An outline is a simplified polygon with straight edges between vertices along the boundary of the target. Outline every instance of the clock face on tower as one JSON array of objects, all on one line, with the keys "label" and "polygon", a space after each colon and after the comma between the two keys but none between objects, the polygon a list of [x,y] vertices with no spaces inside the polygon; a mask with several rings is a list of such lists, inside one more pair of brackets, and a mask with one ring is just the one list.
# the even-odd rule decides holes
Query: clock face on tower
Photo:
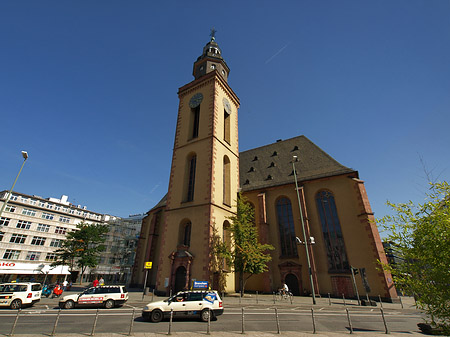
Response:
[{"label": "clock face on tower", "polygon": [[203,95],[201,93],[197,93],[193,95],[190,100],[189,103],[190,108],[194,108],[198,107],[201,103],[203,99]]},{"label": "clock face on tower", "polygon": [[224,108],[227,113],[227,114],[231,114],[232,113],[232,109],[230,104],[228,100],[226,99],[228,98],[223,98],[223,102]]}]

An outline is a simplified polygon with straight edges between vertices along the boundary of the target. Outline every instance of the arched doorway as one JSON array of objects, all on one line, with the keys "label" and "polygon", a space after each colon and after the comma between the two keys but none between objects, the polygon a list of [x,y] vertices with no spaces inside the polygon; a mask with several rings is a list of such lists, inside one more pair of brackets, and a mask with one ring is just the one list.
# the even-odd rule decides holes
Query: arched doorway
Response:
[{"label": "arched doorway", "polygon": [[294,274],[290,273],[285,276],[285,282],[289,289],[295,297],[300,295],[300,290],[299,283],[297,278]]},{"label": "arched doorway", "polygon": [[181,266],[177,268],[175,275],[175,280],[174,291],[175,293],[182,290],[186,287],[186,268],[183,266]]}]

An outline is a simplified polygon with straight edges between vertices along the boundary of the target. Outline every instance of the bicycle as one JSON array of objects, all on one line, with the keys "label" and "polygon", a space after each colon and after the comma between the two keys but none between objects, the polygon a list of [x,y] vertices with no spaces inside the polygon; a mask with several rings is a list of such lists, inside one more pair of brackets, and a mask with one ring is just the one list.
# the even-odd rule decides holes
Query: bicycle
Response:
[{"label": "bicycle", "polygon": [[281,289],[275,294],[281,299],[286,300],[290,299],[293,295],[290,291],[287,291],[283,289]]}]

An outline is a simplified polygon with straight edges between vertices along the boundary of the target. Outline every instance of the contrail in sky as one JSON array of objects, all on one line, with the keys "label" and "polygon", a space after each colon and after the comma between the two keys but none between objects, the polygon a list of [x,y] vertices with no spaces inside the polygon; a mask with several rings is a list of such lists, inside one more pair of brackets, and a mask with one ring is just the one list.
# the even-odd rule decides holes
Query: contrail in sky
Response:
[{"label": "contrail in sky", "polygon": [[288,43],[275,53],[275,54],[265,61],[265,64],[269,63],[273,59],[281,53],[289,44],[290,43]]}]

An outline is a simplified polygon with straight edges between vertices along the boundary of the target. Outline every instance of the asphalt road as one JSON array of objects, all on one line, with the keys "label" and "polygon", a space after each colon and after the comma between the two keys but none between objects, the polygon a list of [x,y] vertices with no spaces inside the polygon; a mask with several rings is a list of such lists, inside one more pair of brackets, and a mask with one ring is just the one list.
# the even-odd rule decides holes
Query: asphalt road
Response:
[{"label": "asphalt road", "polygon": [[[83,309],[61,310],[55,331],[57,335],[78,334],[88,335],[92,332],[96,320],[95,333],[111,333],[128,334],[132,323],[132,333],[150,333],[167,334],[169,329],[169,320],[158,323],[152,323],[145,321],[140,317],[142,306],[135,302],[127,303],[123,308],[105,309],[98,309],[98,316],[96,321],[97,309]],[[311,308],[301,304],[297,305],[286,305],[279,307],[267,303],[255,305],[246,305],[244,309],[244,326],[245,332],[257,331],[277,333],[278,329],[275,307],[277,307],[280,331],[313,332]],[[344,306],[327,306],[315,305],[314,310],[316,332],[331,332],[350,333],[350,326],[345,308],[348,309],[354,332],[364,332],[385,333],[385,328],[380,309],[371,307]],[[14,335],[50,335],[53,331],[59,310],[55,306],[57,299],[40,302],[33,307],[22,310],[17,320]],[[388,330],[392,333],[418,332],[417,323],[423,321],[423,316],[418,310],[390,308],[385,308],[384,313]],[[242,333],[242,309],[239,305],[230,303],[223,315],[216,320],[211,322],[211,333],[216,331]],[[207,333],[207,323],[200,322],[197,318],[187,319],[174,319],[171,328],[171,333],[184,332],[198,332]],[[6,309],[0,309],[0,333],[6,335],[10,333],[17,316],[17,311]]]}]

